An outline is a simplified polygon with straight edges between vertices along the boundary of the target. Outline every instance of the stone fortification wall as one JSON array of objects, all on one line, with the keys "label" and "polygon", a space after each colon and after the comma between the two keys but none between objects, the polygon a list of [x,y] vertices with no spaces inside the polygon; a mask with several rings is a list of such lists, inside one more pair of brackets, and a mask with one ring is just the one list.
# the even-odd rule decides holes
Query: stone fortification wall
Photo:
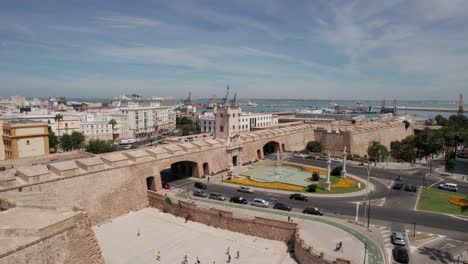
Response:
[{"label": "stone fortification wall", "polygon": [[210,208],[208,209],[199,207],[194,203],[180,201],[176,204],[167,204],[164,199],[164,196],[151,191],[148,191],[149,202],[150,206],[154,207],[177,216],[184,217],[190,215],[190,221],[196,221],[211,226],[245,234],[274,240],[282,241],[288,243],[293,241],[297,226],[297,224],[284,221],[280,221],[259,217],[255,217],[254,219],[250,219],[233,216],[233,212]]},{"label": "stone fortification wall", "polygon": [[273,130],[268,131],[264,130],[241,134],[243,144],[242,155],[242,163],[248,163],[263,159],[263,146],[272,141],[278,143],[280,152],[287,151],[299,151],[304,149],[308,141],[314,140],[314,129],[313,125],[308,124],[306,125],[295,126]]},{"label": "stone fortification wall", "polygon": [[306,244],[302,238],[301,240],[299,233],[296,233],[295,237],[294,248],[294,253],[297,260],[301,264],[350,264],[351,262],[347,260],[338,258],[333,258],[325,256],[323,252],[315,252],[313,247]]},{"label": "stone fortification wall", "polygon": [[367,155],[367,149],[370,142],[374,141],[378,141],[382,144],[386,146],[389,151],[390,149],[390,145],[392,141],[400,141],[410,135],[414,135],[414,130],[412,126],[407,129],[405,128],[405,124],[401,122],[395,122],[379,129],[371,130],[356,131],[351,134],[350,141],[350,149],[352,150],[351,154],[363,156]]},{"label": "stone fortification wall", "polygon": [[74,218],[72,224],[36,239],[28,241],[28,243],[20,245],[14,249],[4,252],[0,256],[0,264],[34,263],[81,264],[98,264],[105,263],[100,248],[93,231],[89,219],[85,213],[78,213]]},{"label": "stone fortification wall", "polygon": [[354,125],[341,125],[325,128],[319,128],[315,130],[315,140],[321,143],[324,147],[324,151],[329,153],[333,156],[342,156],[345,145],[346,146],[348,154],[363,156],[367,155],[367,149],[371,141],[379,141],[389,149],[391,141],[401,140],[410,135],[414,135],[414,130],[412,126],[406,129],[404,123],[397,121],[390,121],[385,123],[381,122],[367,122]]}]

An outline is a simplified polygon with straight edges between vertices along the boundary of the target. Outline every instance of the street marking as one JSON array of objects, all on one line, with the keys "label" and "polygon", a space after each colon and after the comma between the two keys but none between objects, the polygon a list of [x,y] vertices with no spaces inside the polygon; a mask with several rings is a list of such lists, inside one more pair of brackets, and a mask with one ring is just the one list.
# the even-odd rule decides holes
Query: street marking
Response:
[{"label": "street marking", "polygon": [[438,177],[436,177],[440,179],[440,180],[433,184],[428,187],[431,188],[435,185],[445,180],[443,179],[442,179]]},{"label": "street marking", "polygon": [[467,221],[468,221],[468,218],[464,217],[460,217],[455,215],[449,214],[443,214],[460,220]]},{"label": "street marking", "polygon": [[443,247],[440,248],[443,249],[456,248],[456,246],[450,243],[446,243]]},{"label": "street marking", "polygon": [[422,190],[423,187],[419,187],[421,188],[418,188],[418,192],[416,201],[414,206],[413,211],[416,211],[417,209],[417,208],[419,201]]}]

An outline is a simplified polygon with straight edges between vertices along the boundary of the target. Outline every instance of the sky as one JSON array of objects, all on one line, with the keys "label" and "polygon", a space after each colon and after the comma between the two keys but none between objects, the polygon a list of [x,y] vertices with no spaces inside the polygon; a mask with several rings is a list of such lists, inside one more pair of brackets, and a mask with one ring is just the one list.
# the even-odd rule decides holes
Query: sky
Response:
[{"label": "sky", "polygon": [[457,100],[459,93],[468,93],[468,0],[395,0],[375,1],[293,0],[280,1],[272,0],[198,1],[100,0],[14,1],[0,1],[0,96],[22,95],[29,97],[45,97],[54,96],[107,98],[123,94],[138,93],[145,96],[184,97],[191,91],[193,98],[207,98],[224,95],[227,85],[242,98],[346,99]]}]

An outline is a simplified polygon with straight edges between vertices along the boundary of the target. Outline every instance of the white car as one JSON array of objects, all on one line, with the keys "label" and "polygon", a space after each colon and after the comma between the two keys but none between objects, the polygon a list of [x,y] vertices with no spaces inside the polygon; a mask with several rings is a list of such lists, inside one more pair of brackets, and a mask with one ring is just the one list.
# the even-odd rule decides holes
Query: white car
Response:
[{"label": "white car", "polygon": [[440,184],[438,188],[441,189],[449,191],[457,192],[458,186],[457,184],[453,183],[442,183],[444,184]]},{"label": "white car", "polygon": [[252,194],[253,193],[253,189],[249,187],[243,186],[240,187],[236,190],[239,192],[240,192]]},{"label": "white car", "polygon": [[269,207],[269,203],[265,200],[260,198],[254,198],[252,201],[251,205],[254,206],[267,208]]},{"label": "white car", "polygon": [[127,145],[123,148],[126,150],[130,149],[132,146],[131,145]]},{"label": "white car", "polygon": [[300,158],[304,158],[307,156],[301,153],[296,153],[292,155],[294,156],[293,157]]},{"label": "white car", "polygon": [[406,243],[405,238],[405,234],[401,232],[393,232],[391,237],[393,244],[401,246],[405,246]]}]

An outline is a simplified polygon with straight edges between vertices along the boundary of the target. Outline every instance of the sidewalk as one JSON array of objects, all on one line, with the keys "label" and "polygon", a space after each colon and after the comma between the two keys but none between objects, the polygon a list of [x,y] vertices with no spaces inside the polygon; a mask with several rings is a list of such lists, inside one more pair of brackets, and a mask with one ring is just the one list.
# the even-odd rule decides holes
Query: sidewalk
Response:
[{"label": "sidewalk", "polygon": [[[211,207],[219,208],[224,210],[228,209],[234,213],[240,215],[261,216],[273,219],[286,220],[289,215],[295,223],[299,223],[301,230],[301,237],[317,250],[323,251],[327,257],[342,257],[348,259],[352,259],[354,263],[362,263],[364,254],[364,244],[367,243],[368,257],[368,263],[385,263],[384,258],[384,254],[379,245],[383,245],[383,243],[375,242],[384,240],[376,228],[371,227],[370,231],[366,228],[348,221],[324,216],[314,216],[291,212],[268,209],[211,200],[201,198],[193,197],[192,200],[202,204],[199,205],[207,204]],[[334,251],[336,243],[343,241],[343,251]],[[186,200],[182,194],[177,194],[178,199]]]},{"label": "sidewalk", "polygon": [[[391,162],[379,162],[376,167],[373,162],[371,165],[371,168],[391,169],[399,170],[406,169],[416,169],[421,168],[424,166],[420,164],[416,164],[412,166],[411,163],[407,163]],[[358,166],[362,163],[361,162],[348,160],[347,163],[351,165]]]},{"label": "sidewalk", "polygon": [[468,175],[452,173],[450,172],[446,172],[444,166],[441,166],[437,168],[433,171],[435,172],[441,176],[443,177],[447,177],[456,181],[463,182],[465,183],[468,182]]}]

